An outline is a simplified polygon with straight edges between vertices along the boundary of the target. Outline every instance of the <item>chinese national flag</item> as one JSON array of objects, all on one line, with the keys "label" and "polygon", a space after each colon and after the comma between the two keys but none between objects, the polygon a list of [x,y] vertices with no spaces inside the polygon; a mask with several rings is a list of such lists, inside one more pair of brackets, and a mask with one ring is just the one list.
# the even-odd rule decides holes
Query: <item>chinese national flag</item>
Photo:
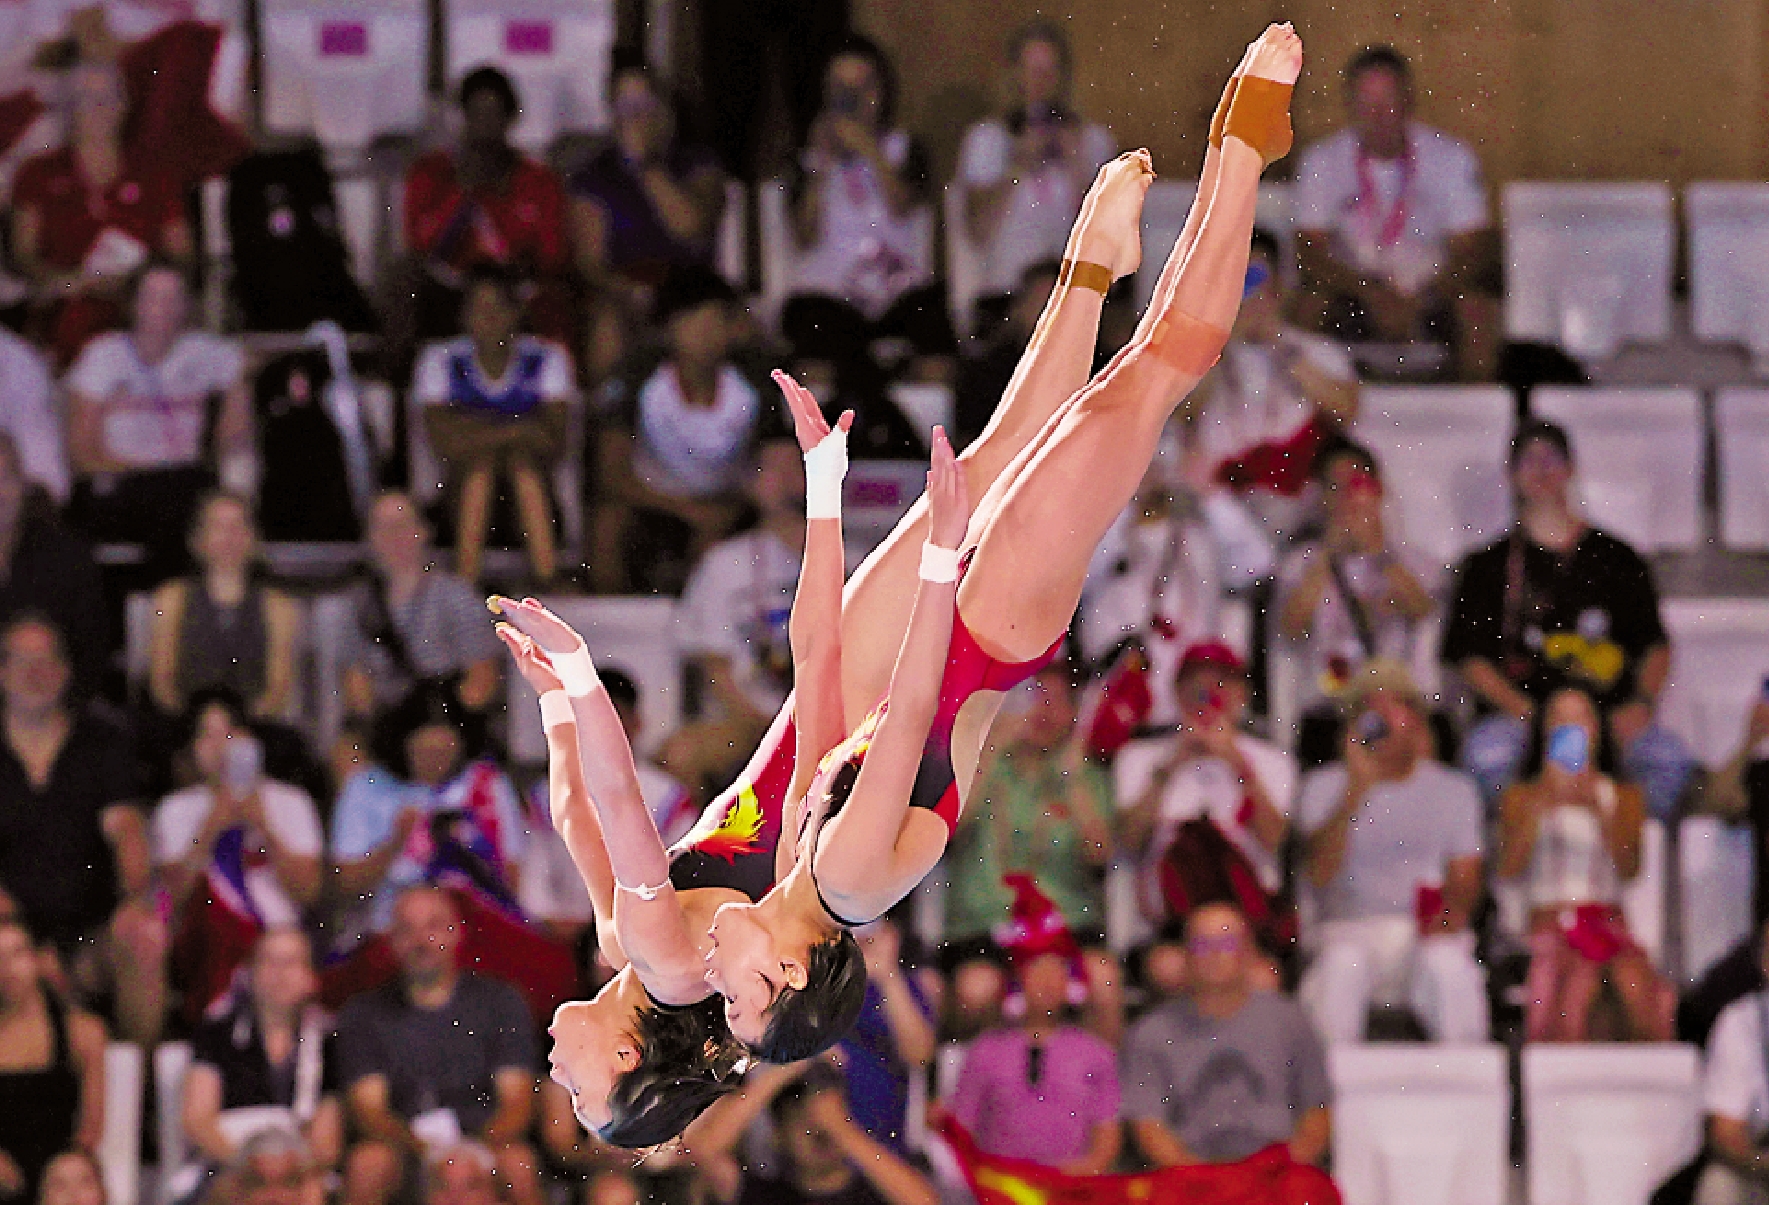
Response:
[{"label": "chinese national flag", "polygon": [[980,1205],[1342,1205],[1340,1195],[1328,1176],[1316,1168],[1293,1162],[1283,1146],[1271,1146],[1246,1160],[1231,1164],[1178,1167],[1131,1175],[1072,1176],[1030,1161],[992,1157],[981,1152],[963,1127],[949,1117],[942,1120],[938,1129],[956,1156]]}]

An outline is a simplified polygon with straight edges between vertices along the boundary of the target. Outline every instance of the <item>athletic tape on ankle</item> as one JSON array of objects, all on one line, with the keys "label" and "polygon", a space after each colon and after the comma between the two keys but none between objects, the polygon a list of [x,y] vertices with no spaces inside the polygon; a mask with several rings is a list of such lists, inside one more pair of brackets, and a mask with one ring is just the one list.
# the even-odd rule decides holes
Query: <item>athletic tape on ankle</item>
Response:
[{"label": "athletic tape on ankle", "polygon": [[919,570],[921,580],[937,584],[946,584],[957,581],[961,555],[959,549],[942,547],[924,541]]},{"label": "athletic tape on ankle", "polygon": [[1230,103],[1224,126],[1224,136],[1235,136],[1260,154],[1264,163],[1269,164],[1286,155],[1292,147],[1293,135],[1290,118],[1290,103],[1294,86],[1255,76],[1247,76],[1241,80]]},{"label": "athletic tape on ankle", "polygon": [[1216,364],[1229,336],[1229,331],[1203,322],[1181,312],[1172,312],[1157,325],[1152,335],[1149,346],[1154,355],[1187,375],[1201,377]]},{"label": "athletic tape on ankle", "polygon": [[1236,92],[1241,76],[1231,76],[1226,86],[1213,117],[1209,134],[1209,142],[1211,146],[1221,149],[1227,115]]},{"label": "athletic tape on ankle", "polygon": [[552,689],[540,695],[539,700],[543,729],[559,726],[563,724],[576,722],[570,698],[565,689]]},{"label": "athletic tape on ankle", "polygon": [[1108,293],[1113,282],[1111,270],[1103,265],[1090,262],[1066,259],[1062,262],[1059,285],[1090,289],[1104,295]]},{"label": "athletic tape on ankle", "polygon": [[840,519],[842,487],[848,465],[847,432],[838,428],[831,431],[814,447],[804,454],[806,482],[806,515],[808,519]]},{"label": "athletic tape on ankle", "polygon": [[600,683],[587,647],[581,642],[575,650],[552,658],[553,664],[565,692],[572,698],[581,698],[592,694]]}]

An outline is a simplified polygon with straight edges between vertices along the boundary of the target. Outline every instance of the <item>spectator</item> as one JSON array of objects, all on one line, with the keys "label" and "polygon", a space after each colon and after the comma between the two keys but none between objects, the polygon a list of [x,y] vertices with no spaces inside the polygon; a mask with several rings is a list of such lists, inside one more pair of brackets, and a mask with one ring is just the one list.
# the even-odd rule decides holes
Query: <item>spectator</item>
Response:
[{"label": "spectator", "polygon": [[102,1170],[94,1153],[83,1146],[73,1146],[54,1156],[44,1170],[40,1189],[35,1198],[37,1205],[106,1205],[107,1193]]},{"label": "spectator", "polygon": [[1121,1058],[1125,1084],[1124,1114],[1143,1154],[1158,1167],[1240,1161],[1271,1145],[1285,1143],[1294,1162],[1319,1165],[1329,1152],[1331,1093],[1322,1045],[1300,1007],[1286,994],[1251,989],[1249,969],[1258,956],[1245,919],[1229,904],[1209,904],[1193,912],[1186,925],[1187,991],[1157,1007],[1132,1027]]},{"label": "spectator", "polygon": [[227,1180],[222,1199],[232,1205],[323,1205],[328,1197],[323,1163],[315,1157],[311,1143],[288,1128],[273,1128],[258,1134],[241,1144]]},{"label": "spectator", "polygon": [[85,1151],[95,1151],[103,1132],[105,1028],[98,1018],[65,1006],[53,988],[44,982],[30,930],[17,918],[0,918],[0,1061],[0,1197],[35,1201],[47,1169],[57,1153],[75,1145]]},{"label": "spectator", "polygon": [[1284,882],[1280,857],[1289,827],[1291,802],[1297,779],[1294,759],[1278,747],[1242,731],[1249,695],[1245,663],[1226,645],[1212,642],[1192,646],[1181,660],[1176,677],[1182,720],[1175,736],[1134,741],[1118,754],[1114,770],[1122,810],[1116,820],[1127,850],[1142,860],[1140,896],[1145,915],[1156,923],[1184,919],[1193,908],[1208,902],[1230,902],[1259,916],[1258,939],[1272,955],[1289,952],[1291,911],[1277,899]]},{"label": "spectator", "polygon": [[110,663],[111,635],[103,583],[88,544],[58,520],[49,498],[32,489],[21,471],[19,447],[11,435],[0,430],[0,626],[28,613],[46,617],[67,635],[76,689],[83,697],[98,690]]},{"label": "spectator", "polygon": [[434,690],[418,693],[381,720],[374,743],[374,763],[345,782],[333,813],[330,845],[340,894],[355,905],[342,928],[356,936],[386,931],[400,893],[445,871],[464,873],[479,887],[510,904],[520,895],[518,869],[525,849],[521,809],[513,787],[494,760],[481,754],[482,729]]},{"label": "spectator", "polygon": [[1482,809],[1473,781],[1433,760],[1426,704],[1402,666],[1376,660],[1348,688],[1346,702],[1351,721],[1343,740],[1341,760],[1305,776],[1296,809],[1304,839],[1303,872],[1318,901],[1319,931],[1303,940],[1315,955],[1300,992],[1320,1035],[1329,1043],[1361,1042],[1370,1004],[1405,1001],[1433,1041],[1464,1044],[1485,1041],[1490,1027],[1484,974],[1475,960],[1470,917],[1481,891]]},{"label": "spectator", "polygon": [[506,481],[513,490],[531,569],[538,583],[548,585],[557,571],[551,477],[564,449],[568,428],[567,408],[575,387],[569,358],[560,346],[517,333],[523,312],[520,281],[500,268],[482,264],[468,272],[462,304],[462,337],[428,346],[420,357],[412,387],[417,402],[423,407],[427,439],[448,470],[447,486],[456,503],[455,571],[468,582],[479,581],[496,485]]},{"label": "spectator", "polygon": [[57,503],[66,503],[71,487],[70,471],[49,367],[35,346],[10,330],[0,327],[0,432],[12,443],[25,480],[47,491]]},{"label": "spectator", "polygon": [[13,183],[10,239],[14,262],[35,288],[41,312],[36,325],[62,369],[72,362],[86,341],[124,316],[118,302],[126,279],[153,253],[184,263],[195,251],[179,187],[148,157],[126,143],[124,134],[131,115],[123,77],[113,62],[88,61],[76,66],[68,75],[68,144],[23,163]]},{"label": "spectator", "polygon": [[343,1116],[336,1094],[336,1063],[327,1048],[330,1024],[317,1005],[318,982],[309,938],[298,928],[272,928],[264,932],[254,947],[245,989],[234,994],[225,1010],[201,1022],[192,1036],[192,1061],[182,1087],[181,1123],[198,1159],[214,1168],[262,1157],[253,1140],[267,1132],[298,1136],[306,1147],[304,1160],[325,1171],[336,1167],[342,1152]]},{"label": "spectator", "polygon": [[1121,1148],[1118,1078],[1113,1047],[1065,1020],[1073,962],[1061,952],[1043,952],[1015,962],[1025,1010],[1023,1022],[1016,1028],[991,1030],[969,1044],[949,1111],[988,1155],[1032,1160],[1077,1175],[1095,1175],[1111,1170]]},{"label": "spectator", "polygon": [[136,805],[135,767],[126,735],[111,723],[69,701],[71,673],[62,634],[46,620],[22,614],[0,631],[0,682],[5,738],[0,754],[0,886],[39,939],[55,948],[76,988],[87,997],[109,992],[115,999],[117,1028],[124,1039],[150,1045],[157,1039],[166,1009],[166,933],[150,895],[151,859],[147,829]]},{"label": "spectator", "polygon": [[1497,254],[1479,164],[1467,144],[1413,120],[1413,76],[1407,60],[1390,46],[1375,46],[1355,55],[1344,70],[1349,127],[1305,150],[1297,168],[1295,206],[1296,240],[1308,325],[1357,341],[1405,342],[1430,337],[1452,344],[1458,375],[1467,380],[1491,380],[1496,370],[1499,345]]},{"label": "spectator", "polygon": [[[1769,1200],[1769,1177],[1763,1135],[1769,1127],[1769,1071],[1763,1051],[1769,1048],[1769,995],[1761,987],[1727,1005],[1714,1027],[1706,1056],[1703,1093],[1709,1159],[1695,1194],[1696,1205],[1762,1205]],[[1769,967],[1769,933],[1759,936],[1757,955],[1760,967]]]},{"label": "spectator", "polygon": [[1226,486],[1249,505],[1276,540],[1290,539],[1307,522],[1311,509],[1306,488],[1319,470],[1316,459],[1355,418],[1359,398],[1355,363],[1342,345],[1296,328],[1285,319],[1295,300],[1283,276],[1284,259],[1274,235],[1255,229],[1244,294],[1223,358],[1205,386],[1208,391],[1193,423],[1193,452],[1218,488]]},{"label": "spectator", "polygon": [[[1730,823],[1748,823],[1754,834],[1756,877],[1753,894],[1754,932],[1769,919],[1769,683],[1752,701],[1736,751],[1704,782],[1704,810],[1720,815]],[[1756,961],[1754,948],[1746,960],[1754,967]]]},{"label": "spectator", "polygon": [[341,655],[345,708],[352,717],[366,720],[399,703],[421,687],[439,687],[469,713],[481,714],[491,706],[501,685],[497,642],[479,597],[470,584],[433,566],[428,528],[408,494],[387,491],[376,501],[370,516],[367,542],[372,558],[370,572],[350,592],[354,622],[345,635]]},{"label": "spectator", "polygon": [[265,931],[298,927],[320,894],[324,836],[315,803],[301,790],[265,776],[262,747],[251,732],[238,699],[223,692],[205,692],[193,697],[180,742],[189,786],[161,800],[152,817],[153,854],[177,921],[172,965],[181,982],[186,1020],[193,1024],[231,988],[236,969],[250,957],[252,946]]},{"label": "spectator", "polygon": [[462,79],[456,97],[463,118],[458,146],[430,151],[412,164],[405,183],[405,241],[422,265],[413,295],[415,335],[422,340],[454,334],[468,269],[489,263],[512,269],[539,286],[529,314],[536,331],[559,342],[569,342],[572,325],[562,277],[568,265],[564,188],[556,174],[510,145],[509,135],[520,109],[510,78],[494,67],[479,67]]},{"label": "spectator", "polygon": [[961,812],[950,855],[954,869],[947,897],[946,936],[955,942],[987,936],[1010,919],[1013,894],[1003,882],[1004,875],[1016,872],[1032,874],[1070,927],[1088,944],[1104,944],[1105,916],[1102,871],[1111,858],[1112,789],[1107,774],[1082,758],[1069,667],[1060,661],[1040,671],[1026,689],[1024,710],[998,727],[967,806]]},{"label": "spectator", "polygon": [[929,1003],[919,984],[900,960],[901,935],[896,922],[887,917],[866,928],[859,937],[868,975],[865,1001],[856,1023],[838,1047],[846,1080],[846,1094],[853,1119],[872,1137],[900,1155],[907,1149],[911,1076],[923,1074],[934,1058],[936,1039]]},{"label": "spectator", "polygon": [[[801,144],[819,110],[823,69],[833,51],[843,43],[851,27],[852,0],[776,0],[763,8],[744,0],[703,0],[695,7],[700,17],[700,122],[729,172],[752,184],[770,176],[781,152],[769,143],[783,139],[788,147]],[[784,131],[763,117],[782,95],[786,106]],[[757,63],[779,63],[777,69],[757,71]]]},{"label": "spectator", "polygon": [[[67,375],[69,448],[77,480],[71,514],[97,541],[146,543],[162,568],[179,564],[183,549],[178,546],[203,493],[220,481],[234,489],[248,485],[253,475],[253,422],[243,352],[234,340],[186,328],[189,298],[181,269],[152,260],[134,277],[132,327],[96,337],[85,347]],[[221,398],[210,432],[211,401]]]},{"label": "spectator", "polygon": [[605,1169],[593,1176],[585,1186],[583,1197],[584,1205],[642,1205],[647,1198],[639,1179],[633,1170],[626,1168]]},{"label": "spectator", "polygon": [[648,311],[651,292],[673,268],[691,266],[710,269],[726,197],[723,174],[711,152],[678,143],[674,103],[642,61],[618,61],[609,75],[613,136],[605,147],[569,177],[571,227],[578,270],[597,295],[584,359],[590,380],[600,380],[616,364],[636,321]]},{"label": "spectator", "polygon": [[1305,770],[1330,762],[1340,748],[1344,721],[1338,706],[1339,695],[1370,660],[1380,658],[1406,663],[1412,658],[1420,625],[1436,606],[1418,571],[1408,565],[1403,550],[1391,547],[1383,522],[1383,482],[1374,457],[1361,446],[1345,444],[1324,453],[1318,465],[1327,522],[1321,537],[1303,543],[1288,555],[1278,574],[1275,614],[1276,632],[1292,645],[1291,654],[1297,658],[1298,706],[1301,716],[1296,752]]},{"label": "spectator", "polygon": [[350,999],[339,1016],[337,1034],[340,1078],[352,1124],[363,1139],[347,1156],[343,1198],[353,1205],[369,1205],[393,1199],[403,1180],[406,1160],[448,1150],[467,1136],[498,1152],[500,1178],[516,1182],[512,1205],[539,1205],[541,1197],[534,1156],[523,1141],[532,1117],[538,1057],[532,1025],[522,996],[507,984],[461,972],[454,961],[463,926],[451,897],[437,888],[408,889],[396,903],[390,937],[402,971],[398,982]]},{"label": "spectator", "polygon": [[[905,1161],[873,1138],[851,1117],[839,1073],[819,1062],[757,1069],[742,1091],[716,1102],[683,1134],[689,1160],[696,1166],[711,1197],[723,1205],[810,1205],[829,1201],[848,1205],[935,1205],[941,1199],[934,1186]],[[769,1113],[780,1150],[780,1169],[762,1172],[741,1162],[736,1150],[750,1125],[764,1110]]]},{"label": "spectator", "polygon": [[1587,525],[1573,510],[1570,493],[1575,460],[1565,430],[1546,422],[1529,422],[1518,431],[1512,442],[1511,479],[1519,521],[1509,534],[1462,562],[1442,643],[1442,661],[1459,669],[1473,691],[1482,716],[1464,738],[1463,761],[1491,798],[1516,778],[1527,748],[1531,720],[1549,693],[1563,685],[1579,686],[1597,702],[1626,778],[1643,786],[1651,815],[1670,819],[1695,765],[1681,741],[1657,723],[1654,715],[1672,659],[1651,571],[1636,551],[1619,539]]},{"label": "spectator", "polygon": [[601,499],[596,511],[591,568],[598,591],[617,592],[633,587],[679,594],[690,567],[734,528],[744,511],[740,482],[775,404],[739,353],[736,295],[728,284],[709,270],[688,267],[672,274],[658,291],[654,321],[668,334],[663,353],[641,356],[608,387],[608,423],[597,444]]},{"label": "spectator", "polygon": [[1608,752],[1594,702],[1584,691],[1563,689],[1546,699],[1532,744],[1531,780],[1509,788],[1501,800],[1497,875],[1520,881],[1530,908],[1530,963],[1525,1036],[1532,1041],[1585,1041],[1591,1028],[1591,1012],[1606,981],[1621,1002],[1629,1038],[1640,1041],[1671,1041],[1677,994],[1627,932],[1620,905],[1622,885],[1640,869],[1644,803],[1638,788],[1609,778]]},{"label": "spectator", "polygon": [[[979,437],[988,425],[1013,378],[1061,272],[1060,259],[1050,258],[1031,261],[1012,283],[1012,292],[999,303],[1004,312],[996,327],[962,344],[954,386],[954,444],[961,449]],[[985,123],[973,128],[973,132],[994,123]]]},{"label": "spectator", "polygon": [[854,371],[876,376],[871,344],[878,338],[904,339],[917,356],[948,356],[956,350],[942,286],[934,278],[931,197],[926,153],[905,130],[895,126],[897,90],[895,70],[877,44],[855,34],[837,49],[824,71],[824,105],[800,154],[792,190],[791,226],[799,257],[795,275],[796,295],[786,300],[780,327],[796,358],[829,362],[852,381]]},{"label": "spectator", "polygon": [[771,437],[759,443],[754,472],[746,480],[746,496],[759,515],[755,527],[712,546],[694,567],[677,610],[678,644],[698,693],[698,718],[672,736],[662,755],[674,772],[707,799],[730,782],[767,730],[791,689],[792,663],[787,624],[801,569],[805,538],[803,466],[796,439]]},{"label": "spectator", "polygon": [[499,1187],[495,1155],[480,1142],[461,1141],[430,1153],[424,1162],[423,1205],[497,1205],[506,1199]]},{"label": "spectator", "polygon": [[[1144,1013],[1180,996],[1187,990],[1189,965],[1186,949],[1185,922],[1168,922],[1159,929],[1151,940],[1129,956],[1136,983],[1141,988]],[[1257,960],[1249,960],[1257,972],[1263,970],[1262,964]]]},{"label": "spectator", "polygon": [[1080,203],[1099,168],[1117,153],[1108,128],[1085,120],[1071,106],[1073,60],[1067,37],[1058,25],[1040,19],[1016,29],[1007,43],[1006,113],[974,123],[964,134],[955,175],[964,199],[966,235],[983,253],[982,293],[1003,296],[1016,288],[1030,264],[1063,254]]},{"label": "spectator", "polygon": [[251,503],[239,494],[211,493],[197,506],[188,542],[198,572],[164,583],[155,593],[149,637],[150,656],[149,687],[154,705],[166,716],[182,716],[198,693],[222,689],[245,702],[254,721],[287,721],[297,685],[296,648],[302,616],[292,598],[262,581],[259,540]]}]

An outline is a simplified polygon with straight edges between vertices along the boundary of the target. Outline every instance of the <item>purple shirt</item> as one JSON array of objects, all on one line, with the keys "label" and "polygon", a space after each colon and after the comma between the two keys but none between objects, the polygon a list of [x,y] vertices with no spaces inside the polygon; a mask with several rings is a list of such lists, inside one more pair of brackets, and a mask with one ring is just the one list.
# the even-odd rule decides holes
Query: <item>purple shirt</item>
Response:
[{"label": "purple shirt", "polygon": [[1038,1085],[1029,1083],[1029,1040],[1021,1030],[993,1030],[973,1041],[964,1061],[950,1110],[987,1154],[1059,1166],[1086,1154],[1095,1125],[1117,1119],[1120,1099],[1115,1052],[1106,1043],[1078,1028],[1066,1027],[1045,1038]]}]

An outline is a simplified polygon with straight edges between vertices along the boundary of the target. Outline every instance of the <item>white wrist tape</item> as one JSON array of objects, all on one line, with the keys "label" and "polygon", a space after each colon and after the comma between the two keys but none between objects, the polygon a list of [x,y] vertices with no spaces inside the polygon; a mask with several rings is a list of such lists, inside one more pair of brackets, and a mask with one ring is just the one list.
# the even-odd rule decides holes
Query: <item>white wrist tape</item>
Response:
[{"label": "white wrist tape", "polygon": [[586,645],[580,642],[577,648],[568,653],[553,657],[553,664],[565,693],[574,698],[585,697],[592,693],[600,683]]},{"label": "white wrist tape", "polygon": [[920,580],[940,584],[951,583],[957,580],[961,555],[959,549],[941,547],[926,541],[923,546],[919,570]]},{"label": "white wrist tape", "polygon": [[806,482],[806,515],[808,519],[839,519],[841,515],[841,499],[842,487],[848,465],[847,432],[837,428],[824,437],[814,448],[804,454]]},{"label": "white wrist tape", "polygon": [[562,689],[553,689],[540,695],[539,700],[543,729],[576,722],[569,695]]}]

